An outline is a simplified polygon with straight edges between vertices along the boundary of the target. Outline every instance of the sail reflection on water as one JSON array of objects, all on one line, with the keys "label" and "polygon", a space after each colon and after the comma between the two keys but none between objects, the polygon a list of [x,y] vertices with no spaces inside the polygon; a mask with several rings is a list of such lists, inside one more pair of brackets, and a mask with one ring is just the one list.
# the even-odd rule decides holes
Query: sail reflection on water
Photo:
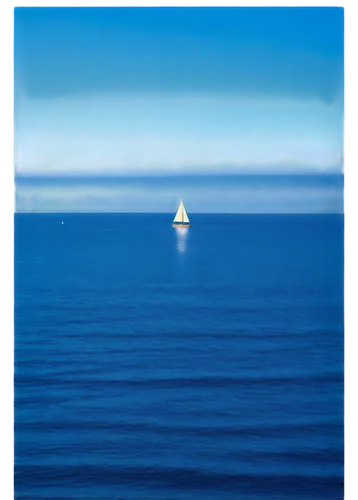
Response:
[{"label": "sail reflection on water", "polygon": [[180,239],[183,240],[184,240],[186,235],[188,231],[189,230],[185,227],[179,227],[181,228],[177,228],[177,233]]}]

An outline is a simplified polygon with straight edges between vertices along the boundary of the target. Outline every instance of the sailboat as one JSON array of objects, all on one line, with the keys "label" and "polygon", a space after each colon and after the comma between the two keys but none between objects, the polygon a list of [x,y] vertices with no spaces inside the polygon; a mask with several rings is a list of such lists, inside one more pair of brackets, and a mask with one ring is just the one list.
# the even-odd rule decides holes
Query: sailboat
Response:
[{"label": "sailboat", "polygon": [[183,200],[181,200],[175,216],[172,225],[174,227],[191,227],[191,225],[184,205]]}]

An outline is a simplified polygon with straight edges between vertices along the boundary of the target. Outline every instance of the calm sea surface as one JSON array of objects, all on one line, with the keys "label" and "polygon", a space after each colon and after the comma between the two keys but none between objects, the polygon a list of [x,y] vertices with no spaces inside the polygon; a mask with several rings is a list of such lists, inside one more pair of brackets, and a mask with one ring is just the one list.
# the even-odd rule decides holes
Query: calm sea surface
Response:
[{"label": "calm sea surface", "polygon": [[15,493],[17,499],[276,499],[342,499],[344,463],[343,412],[343,215],[191,215],[193,228],[181,233],[171,227],[171,214],[15,214]]}]

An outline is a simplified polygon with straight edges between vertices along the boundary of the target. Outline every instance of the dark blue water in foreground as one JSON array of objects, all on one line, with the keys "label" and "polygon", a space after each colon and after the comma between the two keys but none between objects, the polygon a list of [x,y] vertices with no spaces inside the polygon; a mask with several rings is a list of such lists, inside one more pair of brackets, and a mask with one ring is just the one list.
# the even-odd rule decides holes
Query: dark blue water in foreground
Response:
[{"label": "dark blue water in foreground", "polygon": [[172,227],[170,214],[15,214],[15,492],[18,499],[290,499],[343,499],[343,416],[343,215],[192,215],[193,228],[179,235]]}]

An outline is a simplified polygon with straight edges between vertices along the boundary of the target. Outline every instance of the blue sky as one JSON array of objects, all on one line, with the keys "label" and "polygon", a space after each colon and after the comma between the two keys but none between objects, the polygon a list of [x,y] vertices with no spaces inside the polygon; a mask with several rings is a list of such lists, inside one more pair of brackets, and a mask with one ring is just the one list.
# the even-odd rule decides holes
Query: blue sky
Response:
[{"label": "blue sky", "polygon": [[18,176],[42,176],[95,175],[128,176],[180,174],[301,173],[341,173],[343,165],[343,8],[15,8],[15,171]]}]

